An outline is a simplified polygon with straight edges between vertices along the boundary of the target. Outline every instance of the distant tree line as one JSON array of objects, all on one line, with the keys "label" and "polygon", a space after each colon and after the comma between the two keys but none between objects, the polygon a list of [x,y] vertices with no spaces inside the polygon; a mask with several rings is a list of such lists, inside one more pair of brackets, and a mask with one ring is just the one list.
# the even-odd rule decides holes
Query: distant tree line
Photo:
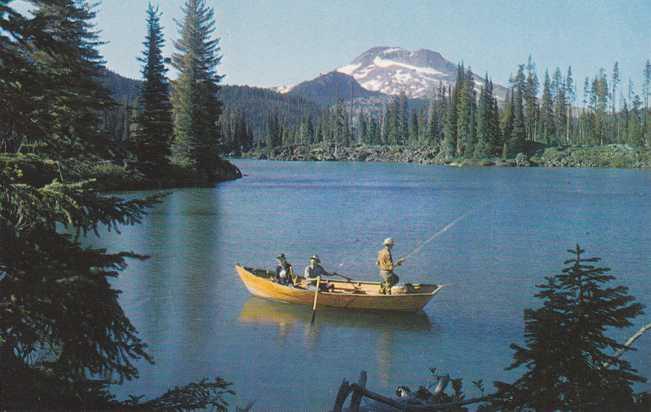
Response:
[{"label": "distant tree line", "polygon": [[256,139],[260,147],[272,148],[284,145],[326,143],[348,146],[356,144],[426,146],[435,148],[449,158],[480,158],[496,156],[510,157],[527,150],[532,144],[551,145],[602,145],[615,143],[651,147],[651,125],[649,121],[649,96],[651,92],[651,63],[647,61],[644,68],[641,94],[637,93],[630,79],[626,91],[619,87],[622,79],[617,62],[609,76],[603,68],[592,78],[585,78],[582,101],[577,105],[576,85],[570,66],[564,74],[558,67],[551,76],[545,69],[542,85],[531,57],[527,64],[519,65],[515,75],[511,77],[506,96],[497,97],[493,83],[487,74],[482,80],[460,63],[454,87],[439,86],[432,90],[429,104],[421,108],[410,108],[410,101],[404,93],[393,97],[379,114],[354,107],[356,103],[342,100],[316,115],[308,114],[299,122],[287,122],[281,111],[272,113],[266,118],[265,139]]}]

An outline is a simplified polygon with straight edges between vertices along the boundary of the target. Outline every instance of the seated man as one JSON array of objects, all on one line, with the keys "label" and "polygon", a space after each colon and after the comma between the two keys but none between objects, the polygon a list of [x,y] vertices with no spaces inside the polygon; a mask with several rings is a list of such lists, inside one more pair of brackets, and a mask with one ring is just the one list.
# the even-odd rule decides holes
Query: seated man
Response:
[{"label": "seated man", "polygon": [[293,285],[294,283],[295,275],[293,270],[293,266],[288,262],[283,252],[280,255],[276,257],[277,263],[275,281],[281,284],[286,285]]},{"label": "seated man", "polygon": [[304,269],[304,275],[306,282],[308,286],[312,286],[316,284],[317,277],[321,278],[320,286],[320,290],[330,290],[334,288],[333,284],[328,286],[326,281],[322,278],[326,276],[332,276],[333,274],[326,271],[320,264],[320,260],[318,255],[314,255],[310,258],[308,266]]}]

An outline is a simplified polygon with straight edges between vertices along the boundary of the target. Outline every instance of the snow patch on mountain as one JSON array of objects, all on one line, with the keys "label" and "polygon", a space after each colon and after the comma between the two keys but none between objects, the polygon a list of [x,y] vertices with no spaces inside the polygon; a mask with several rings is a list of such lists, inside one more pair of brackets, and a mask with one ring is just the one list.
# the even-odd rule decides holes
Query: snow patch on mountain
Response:
[{"label": "snow patch on mountain", "polygon": [[[380,57],[376,57],[373,61],[373,64],[378,67],[385,68],[396,67],[396,66],[405,68],[410,70],[429,75],[440,76],[445,74],[430,67],[420,67],[411,65],[388,59],[384,59]],[[350,65],[348,66],[343,66],[345,67],[354,66]],[[355,71],[353,70],[351,73]]]},{"label": "snow patch on mountain", "polygon": [[359,64],[352,64],[344,66],[343,66],[337,69],[338,72],[350,75],[358,69],[361,65]]}]

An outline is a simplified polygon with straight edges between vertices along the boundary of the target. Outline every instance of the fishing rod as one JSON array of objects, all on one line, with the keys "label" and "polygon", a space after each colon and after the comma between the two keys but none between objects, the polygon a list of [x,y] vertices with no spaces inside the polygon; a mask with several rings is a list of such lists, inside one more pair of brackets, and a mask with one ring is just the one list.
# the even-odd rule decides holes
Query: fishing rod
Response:
[{"label": "fishing rod", "polygon": [[435,233],[429,238],[422,242],[415,248],[406,255],[400,258],[399,258],[397,262],[402,263],[408,258],[420,252],[426,245],[446,232],[477,209],[472,209],[467,212],[453,220],[453,221],[449,223],[440,230]]},{"label": "fishing rod", "polygon": [[[400,258],[396,261],[396,265],[400,265],[407,259],[420,252],[426,245],[434,240],[446,232],[451,228],[471,214],[477,210],[477,208],[468,211],[460,216],[456,218],[441,229],[433,234],[432,236],[419,244],[411,251],[406,255]],[[349,281],[353,280],[336,272],[333,274],[340,276]],[[344,265],[344,261],[337,266],[341,267]]]}]

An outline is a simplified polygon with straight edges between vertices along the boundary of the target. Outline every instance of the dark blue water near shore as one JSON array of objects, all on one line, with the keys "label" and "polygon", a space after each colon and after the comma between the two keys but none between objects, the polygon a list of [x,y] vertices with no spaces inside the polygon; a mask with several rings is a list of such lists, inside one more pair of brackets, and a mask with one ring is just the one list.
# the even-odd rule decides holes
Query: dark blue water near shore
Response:
[{"label": "dark blue water near shore", "polygon": [[[356,378],[361,369],[369,371],[369,388],[391,394],[397,384],[417,385],[427,381],[430,367],[471,380],[509,380],[515,374],[503,370],[511,361],[510,342],[522,342],[524,308],[538,304],[532,296],[545,275],[559,271],[568,254],[564,251],[579,242],[591,254],[597,254],[642,303],[651,306],[651,172],[630,170],[453,168],[394,164],[273,162],[235,161],[247,177],[209,189],[186,189],[175,191],[138,226],[123,229],[121,236],[106,234],[92,244],[115,250],[132,250],[153,256],[146,262],[133,262],[115,285],[124,292],[120,300],[156,358],[156,365],[141,365],[141,378],[114,389],[120,398],[130,393],[156,395],[169,387],[207,376],[220,375],[235,383],[240,403],[257,399],[258,410],[324,410],[330,407],[342,378]],[[283,251],[301,271],[308,256],[318,252],[327,268],[361,278],[375,279],[375,256],[385,236],[396,238],[396,255],[404,254],[467,211],[473,212],[425,247],[401,268],[400,275],[405,281],[451,283],[422,313],[405,316],[325,310],[318,314],[315,327],[309,327],[310,309],[252,299],[235,275],[233,265],[237,262],[255,266],[273,266],[275,255]],[[651,336],[644,336],[638,343],[639,350],[627,356],[638,370],[651,379]],[[651,309],[636,322],[638,327],[651,319]]]}]

